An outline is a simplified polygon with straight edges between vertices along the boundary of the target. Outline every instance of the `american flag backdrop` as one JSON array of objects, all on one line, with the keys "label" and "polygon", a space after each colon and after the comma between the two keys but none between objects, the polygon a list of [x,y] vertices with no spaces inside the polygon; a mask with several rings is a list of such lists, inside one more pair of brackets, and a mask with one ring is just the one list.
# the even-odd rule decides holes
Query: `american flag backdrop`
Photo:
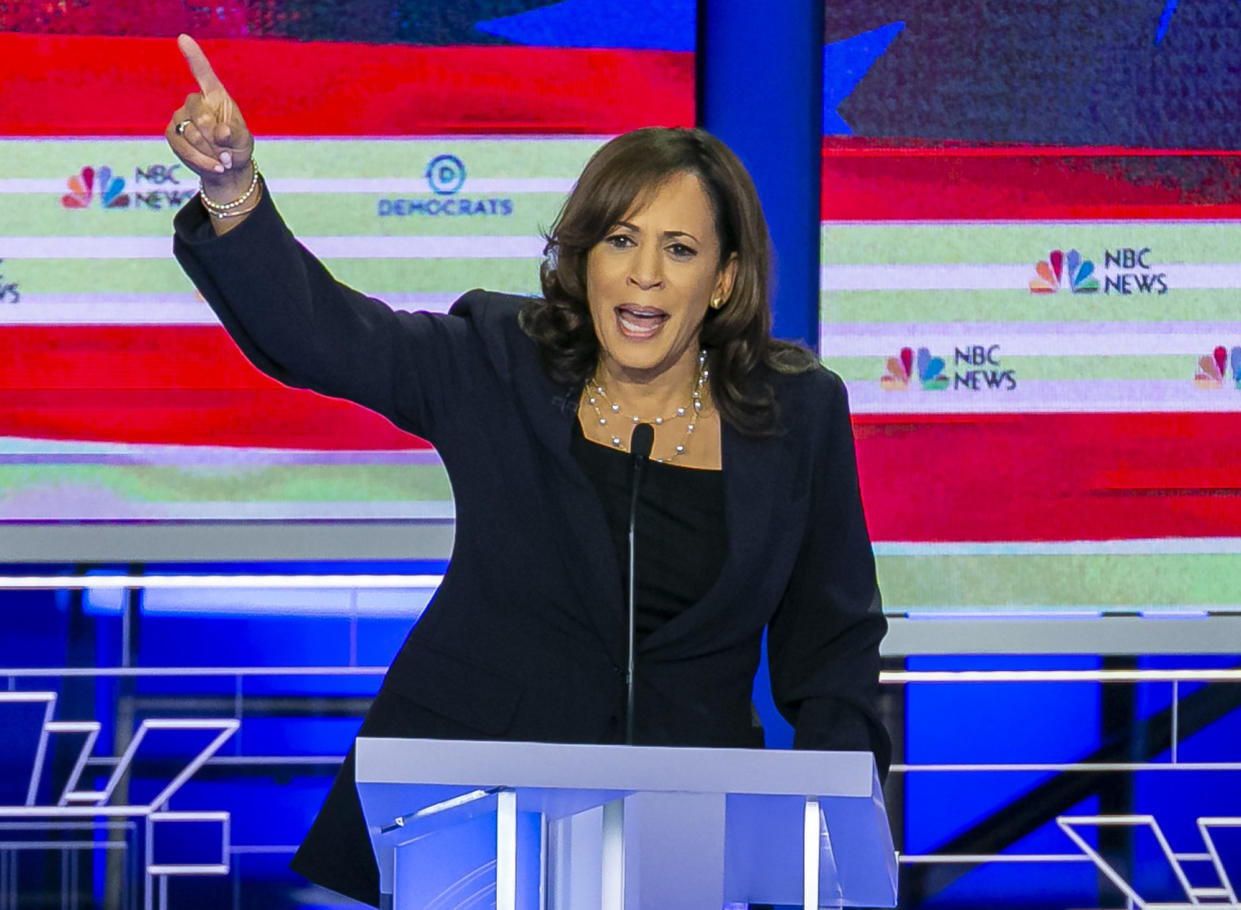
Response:
[{"label": "american flag backdrop", "polygon": [[1014,4],[973,0],[843,0],[826,4],[822,217],[821,349],[825,362],[843,374],[850,388],[868,518],[878,543],[886,606],[899,610],[1201,611],[1241,604],[1241,278],[1241,5],[1233,0],[1081,0]]},{"label": "american flag backdrop", "polygon": [[595,1],[486,0],[449,4],[412,0],[231,0],[206,6],[181,0],[44,3],[18,0],[0,8],[0,317],[0,520],[143,518],[408,518],[449,509],[447,479],[428,446],[357,406],[278,386],[245,363],[171,258],[171,215],[197,188],[161,140],[169,115],[196,87],[172,39],[182,30],[197,37],[258,138],[257,155],[277,203],[295,232],[339,277],[401,309],[442,309],[471,286],[535,293],[541,236],[587,157],[609,135],[644,125],[693,125],[695,5],[688,0],[615,6]]}]

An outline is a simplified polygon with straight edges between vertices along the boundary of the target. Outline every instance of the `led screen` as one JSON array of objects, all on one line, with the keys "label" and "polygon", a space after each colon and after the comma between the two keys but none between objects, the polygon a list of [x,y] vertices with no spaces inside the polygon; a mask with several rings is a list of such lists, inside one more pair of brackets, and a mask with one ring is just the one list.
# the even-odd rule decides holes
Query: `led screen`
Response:
[{"label": "led screen", "polygon": [[695,6],[688,2],[611,5],[589,0],[455,3],[235,0],[209,6],[117,0],[95,4],[10,4],[0,9],[0,98],[0,366],[0,521],[124,519],[405,519],[452,514],[447,479],[429,446],[356,406],[281,387],[247,365],[171,257],[171,216],[197,189],[161,139],[168,117],[195,86],[172,38],[182,30],[197,36],[258,137],[256,153],[278,206],[295,232],[342,279],[399,308],[442,310],[470,287],[537,293],[541,236],[587,157],[608,136],[643,125],[693,125]]},{"label": "led screen", "polygon": [[1241,39],[1241,4],[1183,1],[1014,4],[847,0],[826,4],[820,351],[849,384],[868,516],[878,547],[885,605],[894,610],[1214,611],[1241,606],[1241,463],[1234,452],[1241,421],[1241,97],[1236,90],[1235,49]]}]

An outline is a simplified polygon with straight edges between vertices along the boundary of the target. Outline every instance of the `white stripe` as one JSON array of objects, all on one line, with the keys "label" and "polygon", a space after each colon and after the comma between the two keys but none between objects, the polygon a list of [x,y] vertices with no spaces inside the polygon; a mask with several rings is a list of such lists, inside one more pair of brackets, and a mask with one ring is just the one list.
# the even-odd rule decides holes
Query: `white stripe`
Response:
[{"label": "white stripe", "polygon": [[453,196],[437,197],[429,187],[425,176],[393,178],[281,178],[268,181],[273,193],[350,193],[391,195],[404,194],[421,197],[448,199],[483,194],[497,195],[510,194],[567,194],[576,182],[571,178],[514,178],[510,177],[482,178],[467,177],[463,186]]},{"label": "white stripe", "polygon": [[296,502],[131,502],[120,500],[96,507],[71,498],[62,502],[34,501],[10,498],[0,501],[0,521],[81,521],[85,519],[104,521],[150,520],[215,520],[219,521],[256,520],[346,520],[444,522],[454,520],[455,513],[452,501]]},{"label": "white stripe", "polygon": [[[1216,346],[1231,339],[1234,344],[1241,344],[1241,321],[1231,325],[1224,337],[1219,330],[1194,332],[1177,331],[1175,325],[1167,325],[1167,334],[1156,334],[1149,331],[1077,334],[1073,323],[1043,324],[1044,332],[1011,332],[1007,328],[983,334],[957,325],[930,324],[917,326],[914,331],[876,331],[872,334],[858,334],[853,326],[826,325],[821,329],[820,350],[824,357],[891,357],[908,345],[926,346],[952,366],[956,350],[979,345],[986,347],[997,346],[996,357],[1069,356],[1183,356],[1194,358],[1210,355]],[[1194,361],[1190,361],[1186,370],[1191,370]]]},{"label": "white stripe", "polygon": [[[1029,282],[1037,277],[1033,262],[1027,264],[977,263],[944,264],[934,263],[906,264],[838,264],[821,266],[821,288],[826,292],[873,291],[977,291],[1008,290],[1025,296],[1013,298],[1036,300],[1042,297],[1029,292]],[[1241,288],[1241,263],[1158,263],[1150,271],[1163,274],[1172,293],[1179,289],[1198,289]],[[1094,275],[1102,286],[1109,273],[1097,264]],[[1059,294],[1069,296],[1068,288],[1062,288]],[[1098,295],[1082,296],[1084,302]]]},{"label": "white stripe", "polygon": [[[470,197],[480,195],[554,194],[563,195],[572,190],[574,178],[550,177],[517,178],[513,177],[467,177],[464,185],[451,197],[437,197],[422,174],[387,177],[323,178],[284,177],[265,178],[267,184],[275,194],[318,194],[329,193],[372,194],[388,196],[403,195],[432,198]],[[70,192],[65,178],[0,178],[0,195],[33,194],[53,194],[59,196]],[[126,192],[142,192],[177,190],[193,192],[197,190],[196,181],[185,179],[164,184],[126,182]]]},{"label": "white stripe", "polygon": [[1241,554],[1241,537],[1219,537],[1215,538],[1162,538],[1041,542],[958,542],[938,543],[916,542],[878,542],[873,545],[876,556],[881,557],[1004,556],[1011,555],[1034,556],[1101,556],[1126,555]]},{"label": "white stripe", "polygon": [[[318,257],[328,259],[537,259],[542,256],[543,238],[526,236],[472,236],[303,236],[299,240]],[[172,236],[106,236],[0,237],[0,258],[31,259],[172,259]]]},{"label": "white stripe", "polygon": [[1056,413],[1241,412],[1241,393],[1228,382],[1221,388],[1207,390],[1194,387],[1189,369],[1184,380],[1022,380],[1017,374],[1018,386],[1014,391],[994,390],[979,391],[946,389],[938,391],[923,391],[914,379],[905,391],[888,391],[880,387],[877,368],[875,382],[850,382],[849,387],[851,410],[856,414],[919,414]]},{"label": "white stripe", "polygon": [[95,301],[69,301],[50,299],[37,301],[25,297],[17,306],[0,307],[0,325],[13,326],[50,325],[82,326],[91,325],[177,325],[186,326],[219,325],[217,318],[205,302],[194,300],[154,300],[142,302],[109,300],[105,298]]},{"label": "white stripe", "polygon": [[845,265],[822,265],[820,275],[821,289],[827,292],[837,291],[908,290],[1028,290],[1028,281],[1035,276],[1033,265],[979,264],[921,264]]},{"label": "white stripe", "polygon": [[1099,670],[933,671],[888,671],[881,674],[882,682],[896,684],[930,682],[956,683],[961,682],[1170,682],[1241,682],[1241,670],[1233,669],[1196,670],[1192,669],[1164,670],[1155,669],[1121,670]]},{"label": "white stripe", "polygon": [[[219,325],[218,320],[205,302],[191,294],[150,294],[117,296],[105,294],[88,294],[60,296],[25,294],[19,304],[0,306],[0,325],[177,325],[186,326]],[[459,294],[398,294],[391,297],[381,296],[394,310],[446,313]]]}]

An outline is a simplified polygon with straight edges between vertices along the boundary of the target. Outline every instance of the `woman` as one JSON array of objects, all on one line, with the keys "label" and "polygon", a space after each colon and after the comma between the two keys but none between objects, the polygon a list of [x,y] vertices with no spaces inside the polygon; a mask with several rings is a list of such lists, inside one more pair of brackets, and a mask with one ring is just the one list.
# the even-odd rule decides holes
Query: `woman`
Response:
[{"label": "woman", "polygon": [[[769,338],[767,233],[754,187],[738,160],[719,141],[697,130],[642,130],[613,139],[590,160],[549,234],[539,301],[472,290],[445,315],[399,313],[336,282],[285,228],[252,163],[253,139],[199,47],[183,35],[179,43],[201,88],[173,115],[166,134],[173,151],[203,179],[201,198],[176,216],[175,254],[251,362],[280,381],[360,402],[436,445],[452,481],[458,521],[454,554],[438,593],[405,642],[361,728],[363,735],[609,743],[623,741],[626,722],[627,621],[624,603],[630,431],[637,422],[654,426],[654,443],[638,509],[636,743],[762,747],[749,698],[766,628],[775,701],[794,726],[797,748],[871,750],[886,769],[889,741],[875,713],[879,641],[885,630],[858,486],[844,386],[805,350]],[[376,904],[378,881],[354,787],[351,753],[293,866],[329,888]]]}]

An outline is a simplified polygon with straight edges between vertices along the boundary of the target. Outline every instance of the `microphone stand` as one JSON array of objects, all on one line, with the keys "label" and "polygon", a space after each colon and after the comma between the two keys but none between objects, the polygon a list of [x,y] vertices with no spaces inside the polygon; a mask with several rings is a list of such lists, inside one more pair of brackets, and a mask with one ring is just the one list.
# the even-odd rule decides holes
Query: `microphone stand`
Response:
[{"label": "microphone stand", "polygon": [[654,429],[650,424],[642,423],[633,428],[629,449],[632,460],[631,500],[628,527],[628,636],[626,682],[627,691],[626,726],[626,744],[634,745],[635,715],[635,675],[636,585],[635,534],[638,500],[643,468],[649,457],[653,443]]}]

